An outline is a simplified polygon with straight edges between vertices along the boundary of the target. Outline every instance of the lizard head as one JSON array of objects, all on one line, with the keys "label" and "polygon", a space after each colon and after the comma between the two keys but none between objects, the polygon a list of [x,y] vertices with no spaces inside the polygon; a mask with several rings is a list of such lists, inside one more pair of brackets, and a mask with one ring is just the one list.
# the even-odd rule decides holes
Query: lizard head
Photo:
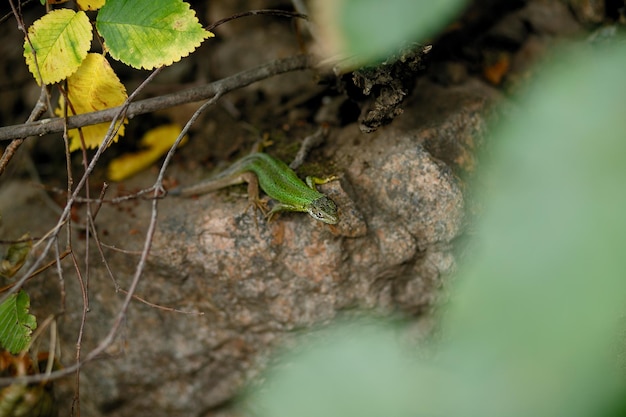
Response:
[{"label": "lizard head", "polygon": [[334,202],[330,198],[323,196],[312,201],[310,205],[307,207],[307,211],[311,216],[317,220],[321,221],[328,224],[336,224],[338,221],[337,208]]}]

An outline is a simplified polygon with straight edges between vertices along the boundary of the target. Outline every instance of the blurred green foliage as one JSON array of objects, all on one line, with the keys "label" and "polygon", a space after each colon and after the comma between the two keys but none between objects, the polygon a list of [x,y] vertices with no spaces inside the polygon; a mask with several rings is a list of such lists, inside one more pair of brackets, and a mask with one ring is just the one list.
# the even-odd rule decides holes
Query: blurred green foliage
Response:
[{"label": "blurred green foliage", "polygon": [[515,98],[516,109],[504,123],[493,128],[488,157],[474,191],[484,204],[468,262],[461,268],[450,303],[441,312],[442,341],[424,346],[430,354],[411,350],[398,335],[397,324],[340,324],[315,336],[314,341],[283,357],[280,365],[269,373],[266,383],[249,395],[247,404],[256,416],[288,417],[451,416],[511,417],[544,416],[558,417],[597,416],[620,406],[625,392],[623,366],[617,362],[623,347],[623,320],[626,304],[626,124],[626,48],[619,44],[595,47],[582,43],[571,45],[551,57],[526,91]]},{"label": "blurred green foliage", "polygon": [[422,39],[426,39],[448,23],[451,19],[465,4],[467,0],[439,0],[435,1],[423,0],[334,0],[328,2],[335,10],[340,32],[343,38],[347,52],[361,57],[365,59],[381,59],[387,57],[390,51],[398,50],[404,43]]}]

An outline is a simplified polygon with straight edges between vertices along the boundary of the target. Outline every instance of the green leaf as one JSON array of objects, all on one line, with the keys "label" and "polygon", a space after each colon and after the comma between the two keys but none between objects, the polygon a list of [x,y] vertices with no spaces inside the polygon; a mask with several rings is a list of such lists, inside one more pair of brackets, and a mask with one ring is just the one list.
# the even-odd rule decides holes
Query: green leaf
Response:
[{"label": "green leaf", "polygon": [[181,0],[108,0],[97,15],[96,26],[98,31],[105,40],[105,46],[113,58],[135,68],[153,69],[157,67],[169,65],[180,60],[198,47],[203,40],[214,35],[202,28],[197,19],[194,11],[190,9],[189,5]]},{"label": "green leaf", "polygon": [[90,46],[93,34],[91,25],[86,14],[82,11],[76,12],[69,9],[58,9],[50,12],[35,22],[28,30],[29,36],[24,45],[24,54],[26,62],[37,83],[52,84],[65,79],[76,71],[86,56]]},{"label": "green leaf", "polygon": [[30,300],[28,296],[23,290],[18,293],[10,295],[0,306],[0,345],[9,351],[13,354],[17,354],[27,349],[31,339],[32,331],[37,328],[37,324],[35,316],[29,314]]}]

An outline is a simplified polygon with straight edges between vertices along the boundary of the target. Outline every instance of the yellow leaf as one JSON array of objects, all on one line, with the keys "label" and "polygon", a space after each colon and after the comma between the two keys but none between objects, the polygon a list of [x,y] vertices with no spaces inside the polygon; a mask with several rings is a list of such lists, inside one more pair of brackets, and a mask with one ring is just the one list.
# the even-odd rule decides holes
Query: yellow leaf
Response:
[{"label": "yellow leaf", "polygon": [[77,3],[79,7],[83,10],[88,10],[92,11],[100,9],[105,3],[105,0],[77,0]]},{"label": "yellow leaf", "polygon": [[[132,154],[127,154],[112,160],[108,167],[108,177],[114,181],[120,181],[129,177],[145,169],[151,165],[169,150],[174,143],[181,131],[181,126],[174,124],[160,126],[148,131],[141,140],[140,144],[145,150]],[[181,142],[181,145],[187,141],[186,135]]]},{"label": "yellow leaf", "polygon": [[75,12],[69,9],[60,9],[49,12],[29,27],[28,38],[24,43],[24,56],[30,71],[34,76],[38,84],[53,84],[66,78],[77,70],[87,55],[93,35],[91,25],[87,16],[83,11]]},{"label": "yellow leaf", "polygon": [[[126,90],[104,56],[90,52],[76,72],[67,79],[68,97],[71,105],[68,109],[69,115],[98,111],[123,104],[127,97]],[[85,139],[86,148],[95,148],[100,145],[111,123],[102,123],[96,125],[88,126],[81,128]],[[81,148],[80,136],[77,129],[73,129],[68,132],[71,139],[70,152]],[[64,116],[65,100],[60,96],[58,108],[54,111],[60,117]],[[125,133],[123,124],[114,138],[114,142]],[[128,123],[126,118],[123,123]]]}]

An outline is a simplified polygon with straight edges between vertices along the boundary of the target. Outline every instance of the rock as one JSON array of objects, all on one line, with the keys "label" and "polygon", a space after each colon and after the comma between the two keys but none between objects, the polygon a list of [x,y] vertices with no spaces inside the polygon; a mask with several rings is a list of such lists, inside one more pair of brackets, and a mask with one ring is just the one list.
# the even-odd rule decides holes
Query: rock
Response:
[{"label": "rock", "polygon": [[[192,199],[165,198],[158,203],[158,227],[137,295],[151,304],[133,301],[116,340],[107,350],[107,359],[86,366],[81,372],[81,410],[95,416],[108,414],[141,416],[192,415],[227,402],[262,369],[277,347],[290,343],[294,331],[325,324],[344,311],[360,308],[386,313],[402,312],[411,315],[427,311],[438,297],[443,278],[456,268],[451,242],[464,231],[463,176],[468,175],[453,149],[472,152],[467,143],[481,143],[492,90],[482,83],[470,82],[448,89],[424,81],[417,86],[424,95],[408,101],[406,113],[393,124],[364,135],[356,123],[332,130],[323,152],[340,179],[319,187],[338,203],[341,220],[335,227],[324,224],[303,213],[284,213],[270,223],[248,206],[244,187],[234,187]],[[114,250],[141,251],[153,201],[147,200],[114,205],[104,204],[98,213],[97,222],[104,256],[120,289],[127,290],[135,270],[138,256]],[[81,350],[86,354],[109,332],[124,297],[110,277],[95,244],[91,242],[89,282],[90,305]],[[64,263],[67,314],[58,322],[65,363],[71,363],[83,306],[80,286],[68,258]],[[54,268],[43,273],[44,279],[27,287],[35,313],[40,317],[59,308],[48,300],[59,298],[59,282]],[[15,230],[26,231],[29,218],[47,219],[48,226],[55,217],[31,196],[27,208],[18,196],[4,200],[3,211],[17,213],[21,224],[11,224]],[[59,381],[59,392],[69,405],[73,381]],[[148,172],[124,185],[126,189],[151,182],[152,174]],[[75,236],[72,241],[78,259],[84,259],[85,241]],[[43,224],[34,233],[43,233]]]},{"label": "rock", "polygon": [[[252,210],[237,187],[187,200],[167,198],[160,203],[159,229],[155,237],[150,263],[138,293],[152,302],[186,311],[202,311],[204,316],[176,314],[135,303],[126,322],[126,349],[123,357],[115,361],[115,366],[86,368],[91,385],[107,380],[108,396],[101,396],[99,408],[118,403],[117,413],[125,415],[158,415],[159,411],[190,414],[219,405],[233,397],[262,367],[276,347],[289,342],[292,332],[328,322],[345,310],[357,307],[387,312],[400,311],[413,314],[427,310],[437,297],[442,278],[454,270],[455,261],[449,243],[463,231],[464,202],[459,180],[448,166],[433,157],[426,148],[438,126],[406,131],[387,127],[365,137],[354,123],[332,134],[325,151],[335,154],[336,166],[342,167],[343,179],[320,187],[338,203],[342,219],[337,226],[327,226],[302,213],[288,213],[269,223]],[[472,134],[476,114],[462,122],[463,108],[446,115],[457,123],[457,133],[465,128]],[[112,292],[110,282],[91,283],[92,293]],[[113,316],[120,303],[106,302],[107,316]],[[138,220],[147,216],[147,207],[134,210]],[[486,101],[476,96],[473,106]],[[414,106],[409,114],[422,111]]]}]

